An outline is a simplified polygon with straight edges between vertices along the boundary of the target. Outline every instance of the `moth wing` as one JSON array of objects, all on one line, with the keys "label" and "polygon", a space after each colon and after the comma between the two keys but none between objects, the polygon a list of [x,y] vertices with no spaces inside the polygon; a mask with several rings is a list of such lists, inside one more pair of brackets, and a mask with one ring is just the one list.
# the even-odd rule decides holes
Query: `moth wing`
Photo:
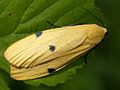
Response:
[{"label": "moth wing", "polygon": [[[84,32],[83,28],[82,30],[78,30],[78,27],[65,27],[67,28],[63,28],[59,31],[61,31],[61,33],[57,33],[55,34],[59,37],[52,39],[54,40],[49,41],[51,42],[46,43],[47,46],[45,48],[41,48],[39,52],[27,61],[24,63],[22,67],[33,67],[49,61],[52,60],[57,57],[61,56],[65,54],[71,50],[82,44],[86,39],[87,38],[87,34],[85,30]],[[56,49],[54,50],[56,51],[49,51],[51,50],[47,47],[50,45],[54,45]],[[43,53],[41,53],[41,51],[46,51]],[[52,35],[51,37],[54,35],[50,34]]]},{"label": "moth wing", "polygon": [[[59,32],[57,33],[61,33],[61,31],[56,29],[56,30],[47,30],[42,33],[44,34],[39,37],[36,36],[36,34],[31,35],[24,38],[16,42],[7,48],[5,52],[4,51],[4,55],[8,62],[13,65],[17,67],[21,67],[22,64],[28,60],[29,62],[29,58],[30,58],[35,54],[36,54],[37,51],[39,47],[43,45],[45,43],[53,39],[54,38],[58,37],[54,35],[56,35],[56,32],[55,31]],[[45,52],[45,50],[44,48],[43,52],[40,53],[43,53]],[[51,32],[52,34],[54,36],[51,36]],[[49,39],[46,38],[50,37],[49,38]],[[47,36],[49,37],[46,37]]]},{"label": "moth wing", "polygon": [[[50,30],[43,31],[43,33],[40,37],[36,39],[36,36],[34,35],[28,37],[19,41],[11,46],[7,51],[6,49],[5,56],[10,63],[14,66],[19,67],[26,67],[26,68],[30,67],[34,67],[45,62],[47,62],[55,58],[63,55],[69,51],[73,49],[79,45],[83,43],[87,36],[86,32],[78,30],[75,28],[68,27],[66,28],[62,28]],[[56,49],[54,52],[50,51],[49,45],[53,45],[57,48]],[[16,50],[15,52],[13,51]],[[29,43],[26,43],[27,42]],[[21,47],[22,46],[24,47]],[[16,49],[17,48],[19,49]],[[10,54],[11,53],[13,54]]]},{"label": "moth wing", "polygon": [[[29,67],[33,67],[39,65],[43,63],[48,62],[51,60],[54,60],[54,58],[62,56],[70,51],[75,48],[79,46],[85,41],[87,37],[86,33],[82,33],[81,31],[81,34],[74,36],[75,35],[73,31],[72,34],[66,33],[66,35],[64,32],[64,35],[62,37],[60,36],[52,41],[50,41],[51,44],[55,46],[56,50],[55,48],[55,51],[50,51],[49,48],[45,47],[47,48],[45,53],[41,56],[39,51],[39,53],[38,53],[29,60],[29,61],[26,62],[26,65],[29,65]],[[71,39],[70,40],[71,35],[73,35],[73,38]],[[34,58],[34,61],[34,62],[29,62],[32,61],[33,61],[33,60],[30,60],[32,59]],[[36,59],[36,56],[40,56],[38,57]],[[49,46],[49,45],[50,44],[46,45]],[[43,47],[42,50],[44,49]],[[79,33],[78,31],[77,33]]]},{"label": "moth wing", "polygon": [[32,79],[45,76],[50,74],[48,70],[51,68],[55,70],[56,71],[60,70],[61,69],[69,64],[75,60],[72,59],[79,55],[81,56],[83,53],[87,51],[88,48],[89,50],[89,46],[86,50],[83,50],[80,52],[71,53],[61,57],[59,57],[53,60],[43,64],[37,66],[32,68],[17,68],[11,65],[11,76],[13,79],[20,80],[25,80]]}]

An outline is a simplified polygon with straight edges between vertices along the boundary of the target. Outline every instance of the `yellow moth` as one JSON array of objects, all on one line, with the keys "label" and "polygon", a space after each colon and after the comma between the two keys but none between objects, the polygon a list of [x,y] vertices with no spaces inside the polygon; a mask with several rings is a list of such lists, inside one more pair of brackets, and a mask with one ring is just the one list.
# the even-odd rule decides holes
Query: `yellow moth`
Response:
[{"label": "yellow moth", "polygon": [[9,47],[7,49],[4,53],[5,58],[7,59],[11,66],[11,71],[10,69],[11,76],[13,79],[20,80],[27,80],[45,76],[50,74],[51,72],[60,70],[61,69],[66,66],[70,63],[72,62],[73,58],[77,57],[78,55],[81,56],[97,45],[102,40],[105,35],[105,34],[107,31],[106,29],[95,24],[84,24],[86,25],[67,26],[65,27],[52,29],[46,30],[42,32],[37,32],[37,33],[24,38],[23,39],[16,42]]}]

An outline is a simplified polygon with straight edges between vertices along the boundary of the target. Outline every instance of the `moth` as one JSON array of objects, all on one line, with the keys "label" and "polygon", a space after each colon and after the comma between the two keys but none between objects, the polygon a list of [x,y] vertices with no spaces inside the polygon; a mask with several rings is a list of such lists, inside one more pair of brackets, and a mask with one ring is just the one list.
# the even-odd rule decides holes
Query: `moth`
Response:
[{"label": "moth", "polygon": [[26,37],[16,42],[10,46],[5,50],[4,55],[7,60],[10,64],[10,73],[12,78],[16,80],[27,80],[45,76],[50,74],[51,72],[55,72],[61,69],[71,63],[72,63],[74,58],[78,56],[82,56],[83,55],[94,47],[99,43],[101,42],[101,41],[104,37],[106,32],[107,32],[106,28],[99,26],[95,24],[83,24],[85,25],[68,26],[60,28],[51,29],[47,30],[41,32],[41,31]]}]

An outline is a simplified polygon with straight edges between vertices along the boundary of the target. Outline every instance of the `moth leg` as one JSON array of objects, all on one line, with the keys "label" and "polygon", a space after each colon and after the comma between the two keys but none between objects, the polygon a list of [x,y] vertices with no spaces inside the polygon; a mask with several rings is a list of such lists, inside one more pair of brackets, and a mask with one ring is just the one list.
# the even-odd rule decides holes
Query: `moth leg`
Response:
[{"label": "moth leg", "polygon": [[85,56],[84,62],[86,63],[84,64],[87,64],[87,60],[88,52]]}]

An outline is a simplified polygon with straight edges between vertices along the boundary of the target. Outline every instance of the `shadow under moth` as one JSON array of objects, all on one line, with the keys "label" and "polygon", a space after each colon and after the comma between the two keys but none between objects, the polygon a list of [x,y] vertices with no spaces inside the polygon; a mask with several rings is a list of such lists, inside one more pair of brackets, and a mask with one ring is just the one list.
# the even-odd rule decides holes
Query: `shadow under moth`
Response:
[{"label": "shadow under moth", "polygon": [[27,80],[45,76],[52,72],[58,71],[72,62],[73,58],[77,57],[78,55],[82,56],[83,54],[87,52],[101,42],[101,41],[104,37],[107,30],[104,28],[95,24],[86,24],[84,25],[68,26],[60,28],[51,29],[36,33],[26,37],[16,42],[7,48],[4,54],[5,57],[10,64],[11,65],[10,69],[10,73],[12,78],[18,80]]}]

